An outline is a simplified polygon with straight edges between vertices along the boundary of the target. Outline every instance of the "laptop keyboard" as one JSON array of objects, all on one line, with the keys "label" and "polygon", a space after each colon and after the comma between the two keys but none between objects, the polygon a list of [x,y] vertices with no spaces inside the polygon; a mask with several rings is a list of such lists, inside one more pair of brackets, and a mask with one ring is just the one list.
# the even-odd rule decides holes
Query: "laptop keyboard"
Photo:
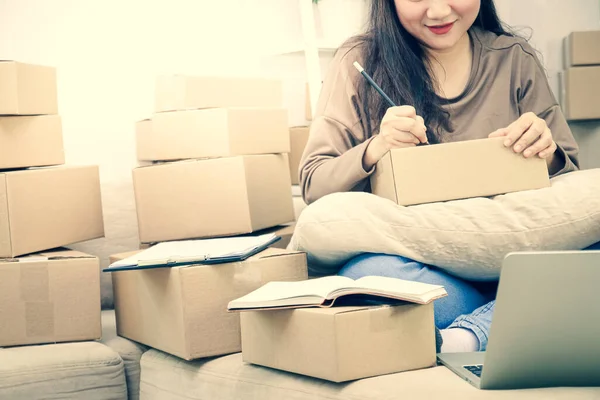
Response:
[{"label": "laptop keyboard", "polygon": [[482,369],[483,369],[483,365],[479,364],[480,365],[468,365],[463,367],[468,370],[475,375],[479,377],[481,377]]}]

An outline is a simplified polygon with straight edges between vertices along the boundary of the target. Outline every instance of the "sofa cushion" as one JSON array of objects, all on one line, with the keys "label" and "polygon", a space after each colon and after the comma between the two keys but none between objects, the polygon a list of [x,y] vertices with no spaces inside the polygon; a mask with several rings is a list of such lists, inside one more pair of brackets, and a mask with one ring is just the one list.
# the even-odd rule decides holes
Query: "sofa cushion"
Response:
[{"label": "sofa cushion", "polygon": [[116,328],[115,310],[104,310],[102,313],[102,337],[101,342],[119,354],[124,363],[124,371],[127,384],[128,400],[139,400],[140,367],[140,360],[143,353],[148,350],[148,347],[117,335]]},{"label": "sofa cushion", "polygon": [[145,400],[198,400],[202,399],[237,400],[255,399],[268,400],[383,400],[428,399],[503,399],[536,400],[549,399],[560,400],[597,399],[600,394],[600,388],[551,388],[505,391],[480,391],[469,384],[444,367],[437,367],[414,371],[387,375],[339,384],[243,363],[241,353],[234,354],[222,357],[188,362],[155,350],[150,350],[142,355],[141,397]]},{"label": "sofa cushion", "polygon": [[53,399],[76,400],[127,400],[127,391],[122,361],[118,354],[103,344],[96,342],[80,342],[59,344],[5,348],[0,349],[0,399]]},{"label": "sofa cushion", "polygon": [[316,201],[303,210],[288,248],[308,252],[309,273],[314,276],[335,274],[346,261],[360,253],[379,253],[399,255],[438,267],[461,278],[475,280],[496,280],[499,276],[503,259],[507,253],[516,251],[579,250],[600,241],[600,168],[572,172],[551,179],[551,187],[517,192],[486,198],[481,197],[403,207],[386,199],[367,193],[353,192],[331,194]]}]

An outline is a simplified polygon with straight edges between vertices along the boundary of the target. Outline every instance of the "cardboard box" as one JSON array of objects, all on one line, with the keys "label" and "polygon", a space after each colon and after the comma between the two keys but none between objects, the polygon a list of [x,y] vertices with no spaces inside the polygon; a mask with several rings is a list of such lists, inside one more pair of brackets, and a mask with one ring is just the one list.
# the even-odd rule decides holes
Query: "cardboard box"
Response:
[{"label": "cardboard box", "polygon": [[290,180],[287,153],[277,155],[254,155],[212,159],[171,162],[133,169],[133,177],[140,242],[147,243],[185,239],[238,235],[294,221],[294,213],[290,189]]},{"label": "cardboard box", "polygon": [[98,166],[61,166],[4,172],[0,172],[0,258],[17,256],[63,246],[104,236],[104,230]]},{"label": "cardboard box", "polygon": [[573,32],[563,39],[564,69],[575,66],[600,65],[600,30],[594,31],[583,31]]},{"label": "cardboard box", "polygon": [[155,114],[152,121],[142,121],[136,130],[137,150],[137,160],[173,160],[195,158],[209,158],[240,155],[286,153],[290,152],[290,142],[288,134],[288,110],[281,108],[214,108],[216,109],[193,110],[159,113]]},{"label": "cardboard box", "polygon": [[51,251],[13,259],[0,259],[0,347],[35,344],[93,340],[101,338],[101,314],[99,268],[99,261],[97,257],[83,253],[66,249],[55,249]]},{"label": "cardboard box", "polygon": [[433,304],[419,305],[406,303],[398,306],[313,308],[241,312],[242,355],[243,361],[336,382],[340,382],[392,373],[431,367],[436,364],[435,334],[434,329]]},{"label": "cardboard box", "polygon": [[527,159],[503,145],[504,138],[482,139],[414,147],[410,148],[394,149],[387,153],[377,164],[375,172],[371,175],[371,185],[373,193],[402,205],[411,205],[501,194],[518,191],[542,188],[550,185],[547,165],[545,160],[537,157]]},{"label": "cardboard box", "polygon": [[289,129],[290,141],[290,149],[289,162],[292,185],[299,185],[299,167],[300,161],[309,137],[310,127],[306,126],[302,126],[300,127],[293,127]]},{"label": "cardboard box", "polygon": [[583,120],[600,119],[600,66],[590,66],[586,67],[576,67],[567,69],[559,73],[561,107],[564,115],[567,120]]},{"label": "cardboard box", "polygon": [[[307,279],[306,254],[270,248],[240,263],[217,264],[118,272],[112,273],[117,329],[117,334],[187,360],[239,352],[241,348],[239,314],[227,312],[227,305],[230,301],[249,293],[270,281],[295,281]],[[111,263],[124,258],[132,253],[110,257]]]},{"label": "cardboard box", "polygon": [[238,77],[196,76],[174,75],[166,75],[157,77],[155,96],[155,111],[159,112],[194,109],[211,108],[244,107],[251,107],[278,108],[283,106],[283,88],[281,80],[260,78]]},{"label": "cardboard box", "polygon": [[50,115],[46,116],[22,116],[0,117],[0,169],[7,169],[42,166],[57,165],[64,164],[65,160],[64,153],[61,118],[57,115]]},{"label": "cardboard box", "polygon": [[52,67],[28,64],[11,61],[0,61],[0,115],[27,115],[58,114],[57,88],[56,69]]}]

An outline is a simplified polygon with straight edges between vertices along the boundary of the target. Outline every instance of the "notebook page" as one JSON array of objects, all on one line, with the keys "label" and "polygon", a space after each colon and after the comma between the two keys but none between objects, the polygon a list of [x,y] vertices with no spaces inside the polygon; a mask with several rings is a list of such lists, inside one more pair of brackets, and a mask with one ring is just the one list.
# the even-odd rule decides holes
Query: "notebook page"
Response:
[{"label": "notebook page", "polygon": [[324,298],[332,291],[354,282],[349,278],[338,276],[326,277],[294,282],[270,282],[250,293],[242,297],[231,302],[230,307],[234,308],[236,304],[242,304],[255,303],[257,304],[284,299],[311,296],[316,296]]},{"label": "notebook page", "polygon": [[440,285],[435,285],[393,278],[376,276],[367,276],[357,280],[356,283],[357,286],[389,293],[401,295],[411,299],[419,299],[427,301],[432,297],[437,297],[441,294],[445,293],[444,287]]}]

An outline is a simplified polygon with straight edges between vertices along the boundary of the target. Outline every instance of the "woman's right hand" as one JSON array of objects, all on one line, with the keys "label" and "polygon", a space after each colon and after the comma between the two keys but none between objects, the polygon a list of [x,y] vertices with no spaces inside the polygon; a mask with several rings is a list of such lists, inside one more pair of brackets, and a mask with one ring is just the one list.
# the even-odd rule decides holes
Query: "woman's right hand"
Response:
[{"label": "woman's right hand", "polygon": [[380,127],[379,134],[375,136],[367,148],[363,160],[363,167],[368,171],[391,149],[396,148],[413,147],[420,143],[427,143],[426,128],[423,118],[417,115],[414,107],[410,106],[389,107],[382,120]]}]

